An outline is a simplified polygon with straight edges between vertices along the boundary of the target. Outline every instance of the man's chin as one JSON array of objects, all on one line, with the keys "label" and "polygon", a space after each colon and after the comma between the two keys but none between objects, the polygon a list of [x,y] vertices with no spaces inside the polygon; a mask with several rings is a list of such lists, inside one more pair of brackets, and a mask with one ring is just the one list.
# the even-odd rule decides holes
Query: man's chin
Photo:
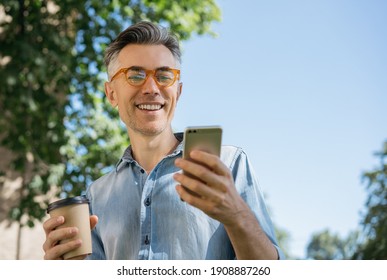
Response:
[{"label": "man's chin", "polygon": [[149,126],[150,125],[146,126],[138,127],[132,130],[135,132],[135,133],[150,137],[153,136],[157,136],[161,134],[165,131],[166,127],[164,126]]}]

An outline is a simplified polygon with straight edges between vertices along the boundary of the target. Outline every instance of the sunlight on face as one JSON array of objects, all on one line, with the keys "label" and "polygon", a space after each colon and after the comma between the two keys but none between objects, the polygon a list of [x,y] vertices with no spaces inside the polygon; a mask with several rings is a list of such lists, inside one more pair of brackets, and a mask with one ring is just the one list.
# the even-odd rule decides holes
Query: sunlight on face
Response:
[{"label": "sunlight on face", "polygon": [[[120,117],[127,127],[129,134],[137,133],[145,135],[157,135],[167,130],[171,130],[171,124],[178,99],[180,95],[181,85],[177,80],[169,87],[160,87],[151,75],[143,84],[139,86],[130,85],[126,79],[125,72],[121,72],[112,82],[108,83],[108,98],[112,105],[118,107]],[[163,68],[177,68],[178,64],[170,51],[164,45],[141,45],[131,44],[122,49],[117,58],[119,66],[123,68],[130,67],[135,67],[149,70],[153,70]]]}]

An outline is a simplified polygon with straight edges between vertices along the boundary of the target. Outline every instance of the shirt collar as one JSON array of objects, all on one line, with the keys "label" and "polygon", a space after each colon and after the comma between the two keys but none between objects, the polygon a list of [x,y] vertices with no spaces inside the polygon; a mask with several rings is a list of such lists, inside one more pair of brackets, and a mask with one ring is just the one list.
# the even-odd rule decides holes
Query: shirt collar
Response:
[{"label": "shirt collar", "polygon": [[[125,166],[126,166],[131,163],[136,162],[132,156],[132,148],[130,144],[126,149],[123,155],[116,165],[116,172],[120,172],[118,171]],[[175,156],[182,152],[183,148],[183,140],[184,136],[182,132],[179,132],[174,134],[176,138],[180,143],[178,145],[172,153],[166,156],[166,158]]]}]

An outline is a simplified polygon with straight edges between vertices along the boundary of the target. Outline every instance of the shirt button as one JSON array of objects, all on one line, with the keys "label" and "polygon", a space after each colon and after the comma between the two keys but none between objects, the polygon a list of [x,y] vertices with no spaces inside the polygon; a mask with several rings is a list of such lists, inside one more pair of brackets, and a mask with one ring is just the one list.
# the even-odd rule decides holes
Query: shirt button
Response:
[{"label": "shirt button", "polygon": [[144,202],[144,205],[148,207],[149,206],[151,205],[151,201],[150,197],[147,197]]},{"label": "shirt button", "polygon": [[148,235],[146,235],[144,243],[147,245],[151,244],[150,243],[150,241]]},{"label": "shirt button", "polygon": [[141,173],[144,174],[145,172],[145,170],[143,169],[141,169]]}]

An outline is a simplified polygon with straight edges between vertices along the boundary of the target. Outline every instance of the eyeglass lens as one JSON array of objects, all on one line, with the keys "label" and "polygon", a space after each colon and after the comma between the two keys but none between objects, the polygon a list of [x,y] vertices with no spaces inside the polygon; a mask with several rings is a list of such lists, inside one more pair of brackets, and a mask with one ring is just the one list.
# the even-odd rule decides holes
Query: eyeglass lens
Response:
[{"label": "eyeglass lens", "polygon": [[[157,69],[156,71],[152,73],[154,77],[156,82],[161,86],[168,86],[172,84],[174,82],[175,78],[175,73],[172,71],[168,69]],[[128,80],[129,83],[135,86],[138,86],[143,84],[147,78],[147,71],[143,69],[129,68],[127,71],[126,76]]]}]

